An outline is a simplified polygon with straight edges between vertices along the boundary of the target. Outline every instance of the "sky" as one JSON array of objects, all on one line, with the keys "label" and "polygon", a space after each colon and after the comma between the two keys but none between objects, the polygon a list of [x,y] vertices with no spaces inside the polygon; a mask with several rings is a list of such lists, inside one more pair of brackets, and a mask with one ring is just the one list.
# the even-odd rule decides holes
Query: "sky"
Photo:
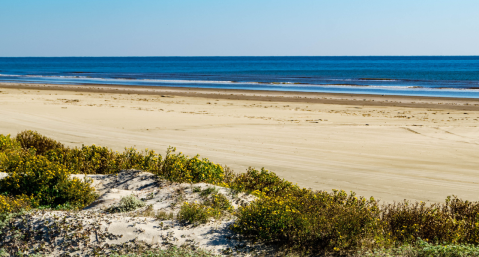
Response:
[{"label": "sky", "polygon": [[389,55],[479,55],[479,0],[289,0],[94,0],[70,1],[60,0],[0,0],[0,57],[23,56],[350,56]]}]

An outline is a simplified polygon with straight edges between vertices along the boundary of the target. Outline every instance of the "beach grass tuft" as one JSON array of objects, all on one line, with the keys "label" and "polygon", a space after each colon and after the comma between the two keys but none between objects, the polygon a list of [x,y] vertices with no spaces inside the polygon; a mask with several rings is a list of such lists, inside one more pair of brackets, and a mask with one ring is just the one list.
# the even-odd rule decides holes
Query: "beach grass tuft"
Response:
[{"label": "beach grass tuft", "polygon": [[146,205],[145,203],[132,194],[132,195],[125,196],[121,198],[119,203],[107,209],[106,211],[110,213],[115,213],[128,212],[133,211]]}]

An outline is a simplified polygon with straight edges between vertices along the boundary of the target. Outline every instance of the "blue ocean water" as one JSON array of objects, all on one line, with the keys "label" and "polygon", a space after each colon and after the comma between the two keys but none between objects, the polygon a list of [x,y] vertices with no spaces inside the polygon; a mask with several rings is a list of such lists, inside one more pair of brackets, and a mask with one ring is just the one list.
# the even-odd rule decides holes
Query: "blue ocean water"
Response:
[{"label": "blue ocean water", "polygon": [[479,56],[434,56],[432,57],[90,57],[0,58],[0,82],[12,82],[66,84],[108,84],[154,86],[213,88],[285,91],[402,95],[451,97],[470,98],[479,98]]}]

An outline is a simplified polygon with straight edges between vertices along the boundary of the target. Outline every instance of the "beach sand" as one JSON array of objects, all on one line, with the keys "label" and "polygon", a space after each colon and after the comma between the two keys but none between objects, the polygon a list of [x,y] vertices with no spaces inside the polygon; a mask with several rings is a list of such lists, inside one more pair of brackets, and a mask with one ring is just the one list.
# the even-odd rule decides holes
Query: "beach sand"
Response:
[{"label": "beach sand", "polygon": [[456,195],[460,198],[475,201],[479,200],[479,127],[479,100],[463,99],[304,93],[177,88],[80,85],[76,86],[15,84],[3,83],[0,87],[0,133],[14,135],[23,130],[34,130],[71,146],[96,144],[118,150],[132,146],[138,149],[150,148],[163,154],[168,146],[175,146],[178,150],[191,156],[198,154],[220,164],[228,165],[237,172],[244,172],[249,166],[271,170],[283,178],[304,187],[320,190],[343,189],[367,197],[372,196],[384,202],[400,201],[404,199],[434,202],[441,202],[449,195]]},{"label": "beach sand", "polygon": [[[203,203],[207,198],[211,199],[212,194],[222,194],[230,203],[233,209],[246,205],[257,198],[253,195],[242,193],[233,193],[230,189],[203,183],[176,183],[158,179],[153,174],[136,170],[126,170],[113,175],[71,175],[74,177],[91,181],[99,196],[92,204],[80,211],[37,210],[17,217],[17,224],[29,224],[29,226],[21,226],[25,234],[34,234],[47,229],[58,240],[54,240],[47,234],[39,234],[35,237],[26,239],[24,243],[28,242],[27,250],[39,249],[42,242],[51,242],[44,253],[48,256],[92,256],[92,249],[101,248],[104,256],[109,256],[112,250],[124,244],[136,243],[140,241],[149,244],[151,249],[162,248],[172,245],[189,247],[194,249],[199,248],[217,254],[227,253],[229,249],[241,249],[238,253],[236,250],[234,256],[253,256],[241,253],[263,252],[263,256],[269,256],[268,251],[275,249],[262,244],[252,244],[239,239],[229,228],[237,218],[226,212],[219,218],[210,218],[206,224],[192,224],[184,223],[178,220],[178,214],[184,202],[193,203]],[[133,195],[143,201],[146,206],[132,211],[120,213],[109,213],[108,208],[118,206],[121,198]],[[214,189],[210,195],[201,196],[200,192],[207,189]],[[62,229],[49,225],[53,222],[66,225]],[[5,248],[14,248],[14,243],[8,242]],[[0,173],[0,178],[7,177],[6,173]],[[156,216],[163,211],[163,218]],[[81,238],[74,237],[81,233]],[[72,249],[71,245],[78,246]]]}]

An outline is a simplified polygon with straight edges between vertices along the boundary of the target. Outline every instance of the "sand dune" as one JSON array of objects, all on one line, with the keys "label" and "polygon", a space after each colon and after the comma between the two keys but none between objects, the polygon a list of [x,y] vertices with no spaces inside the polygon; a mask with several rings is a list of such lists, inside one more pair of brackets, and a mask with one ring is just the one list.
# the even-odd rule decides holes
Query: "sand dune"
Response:
[{"label": "sand dune", "polygon": [[[21,224],[25,234],[38,234],[35,240],[29,240],[29,250],[41,248],[41,244],[47,242],[44,252],[50,256],[63,256],[67,254],[74,256],[93,256],[92,250],[96,248],[101,249],[101,253],[107,256],[114,250],[122,250],[129,245],[137,247],[140,241],[147,244],[148,249],[159,249],[174,245],[197,249],[202,249],[215,254],[227,253],[233,249],[238,249],[234,256],[252,256],[246,253],[265,252],[270,248],[260,244],[255,245],[241,240],[228,228],[235,220],[234,216],[228,213],[217,219],[210,218],[206,224],[183,224],[175,218],[184,202],[192,203],[196,202],[200,203],[204,201],[199,192],[194,192],[194,188],[201,190],[212,188],[228,199],[234,209],[253,201],[257,197],[243,193],[232,193],[230,189],[203,183],[192,184],[186,183],[175,183],[159,179],[153,174],[136,170],[126,170],[113,175],[71,175],[75,177],[89,180],[99,195],[98,199],[89,206],[79,211],[73,211],[35,210],[17,218],[17,224]],[[118,213],[109,213],[104,211],[109,207],[119,204],[121,197],[134,195],[145,203],[146,207],[128,212]],[[46,230],[55,235],[53,240],[46,235],[37,232]],[[157,217],[160,212],[170,215],[162,219]],[[7,173],[0,173],[0,179],[7,176]],[[78,238],[79,233],[84,236]],[[58,225],[51,226],[52,222]]]}]

